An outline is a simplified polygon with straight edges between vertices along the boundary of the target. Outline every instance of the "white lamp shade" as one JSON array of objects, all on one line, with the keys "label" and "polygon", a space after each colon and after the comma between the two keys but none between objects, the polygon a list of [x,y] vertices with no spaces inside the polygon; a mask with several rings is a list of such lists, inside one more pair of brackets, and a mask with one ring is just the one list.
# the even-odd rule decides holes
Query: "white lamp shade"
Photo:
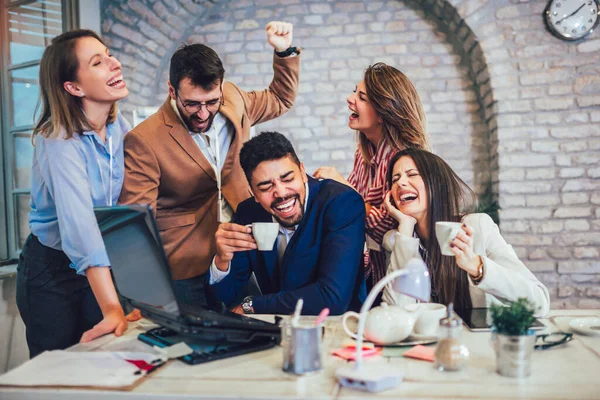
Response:
[{"label": "white lamp shade", "polygon": [[426,264],[420,259],[414,258],[409,261],[403,270],[407,272],[406,273],[395,278],[392,284],[394,291],[414,298],[426,302],[430,300],[431,284],[429,273]]}]

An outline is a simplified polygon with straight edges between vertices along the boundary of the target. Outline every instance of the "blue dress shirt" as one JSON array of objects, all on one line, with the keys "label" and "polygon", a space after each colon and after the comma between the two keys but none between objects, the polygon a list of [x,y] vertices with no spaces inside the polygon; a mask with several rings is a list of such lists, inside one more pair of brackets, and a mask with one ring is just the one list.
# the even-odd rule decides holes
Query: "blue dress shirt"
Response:
[{"label": "blue dress shirt", "polygon": [[70,139],[60,138],[45,138],[37,134],[34,141],[35,147],[33,159],[29,221],[31,231],[43,245],[65,252],[71,261],[71,267],[82,275],[89,266],[106,266],[110,265],[101,234],[92,207],[112,205],[116,204],[121,191],[124,175],[124,163],[123,140],[125,134],[130,130],[130,125],[119,112],[115,122],[107,125],[105,142],[93,131],[76,134]]}]

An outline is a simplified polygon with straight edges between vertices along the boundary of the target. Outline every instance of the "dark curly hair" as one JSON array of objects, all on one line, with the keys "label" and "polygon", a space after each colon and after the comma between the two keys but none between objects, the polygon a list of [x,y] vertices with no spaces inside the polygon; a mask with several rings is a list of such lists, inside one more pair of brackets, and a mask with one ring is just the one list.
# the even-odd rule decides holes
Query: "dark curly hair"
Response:
[{"label": "dark curly hair", "polygon": [[240,152],[240,163],[248,181],[251,185],[251,178],[252,174],[259,164],[264,161],[277,160],[289,156],[296,165],[300,166],[300,162],[290,141],[282,134],[278,132],[262,132],[244,144]]}]

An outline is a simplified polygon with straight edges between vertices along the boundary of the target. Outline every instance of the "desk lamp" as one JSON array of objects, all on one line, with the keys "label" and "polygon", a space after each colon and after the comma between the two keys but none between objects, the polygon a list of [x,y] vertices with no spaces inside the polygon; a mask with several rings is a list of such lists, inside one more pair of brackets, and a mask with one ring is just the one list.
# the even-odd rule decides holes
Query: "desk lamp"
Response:
[{"label": "desk lamp", "polygon": [[342,386],[364,391],[376,392],[392,388],[400,384],[403,375],[401,371],[392,367],[388,364],[376,366],[363,366],[362,362],[363,338],[368,312],[380,291],[391,281],[395,292],[409,296],[425,302],[429,301],[431,286],[429,273],[425,264],[421,259],[415,258],[408,262],[405,268],[388,274],[373,287],[360,310],[358,325],[356,345],[356,361],[354,366],[347,366],[340,368],[336,371],[336,377]]}]

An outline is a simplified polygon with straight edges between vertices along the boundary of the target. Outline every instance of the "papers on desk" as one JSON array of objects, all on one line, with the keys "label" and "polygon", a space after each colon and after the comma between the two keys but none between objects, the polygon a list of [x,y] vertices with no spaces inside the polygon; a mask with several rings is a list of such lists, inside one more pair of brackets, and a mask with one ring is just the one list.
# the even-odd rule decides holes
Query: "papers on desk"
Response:
[{"label": "papers on desk", "polygon": [[45,352],[20,366],[0,376],[0,385],[15,386],[49,386],[94,387],[122,389],[127,388],[158,366],[164,364],[164,358],[157,357],[156,353],[126,352],[77,352],[57,350]]}]

